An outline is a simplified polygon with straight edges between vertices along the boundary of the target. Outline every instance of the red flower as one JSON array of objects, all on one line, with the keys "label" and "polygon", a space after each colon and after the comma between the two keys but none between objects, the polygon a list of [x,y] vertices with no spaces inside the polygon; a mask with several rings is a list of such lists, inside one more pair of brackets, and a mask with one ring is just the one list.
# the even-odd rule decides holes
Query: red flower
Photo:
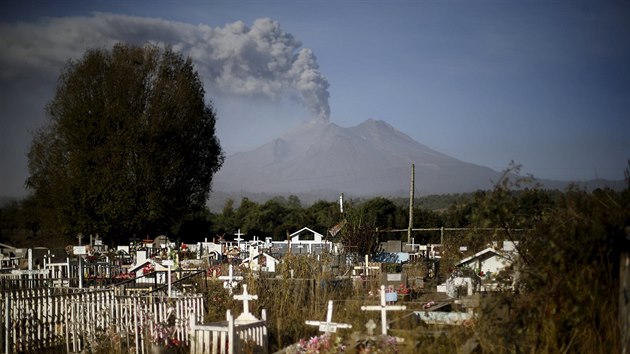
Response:
[{"label": "red flower", "polygon": [[154,266],[151,264],[147,264],[147,265],[143,267],[142,272],[143,270],[143,274],[147,274],[153,272],[154,270]]}]

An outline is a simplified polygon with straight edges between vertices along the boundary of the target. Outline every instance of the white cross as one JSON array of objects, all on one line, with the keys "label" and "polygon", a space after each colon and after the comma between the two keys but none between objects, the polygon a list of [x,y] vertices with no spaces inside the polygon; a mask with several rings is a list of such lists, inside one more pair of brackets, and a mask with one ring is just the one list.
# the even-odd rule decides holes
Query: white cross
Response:
[{"label": "white cross", "polygon": [[237,241],[237,247],[241,248],[240,247],[240,241],[241,241],[245,240],[243,239],[239,236],[243,236],[246,234],[242,234],[240,230],[240,228],[239,228],[237,233],[235,235],[238,237],[234,239]]},{"label": "white cross", "polygon": [[373,336],[373,332],[376,327],[376,324],[371,318],[365,325],[366,328],[369,336]]},{"label": "white cross", "polygon": [[325,322],[319,321],[315,321],[309,320],[305,321],[305,324],[315,326],[319,326],[319,331],[324,332],[336,332],[337,328],[352,328],[352,325],[343,323],[338,323],[332,322],[333,305],[333,301],[329,300],[328,304],[326,320]]},{"label": "white cross", "polygon": [[385,297],[385,285],[381,285],[380,296],[380,305],[376,305],[362,306],[360,310],[367,311],[381,311],[381,321],[382,335],[387,335],[387,314],[386,316],[387,311],[391,311],[406,310],[406,306],[396,305],[387,305]]},{"label": "white cross", "polygon": [[228,276],[221,276],[217,277],[221,280],[224,280],[224,288],[227,288],[230,294],[232,293],[232,289],[237,285],[239,281],[243,280],[243,276],[234,276],[233,271],[233,267],[230,263],[229,268]]},{"label": "white cross", "polygon": [[366,277],[369,276],[369,269],[380,269],[380,267],[376,266],[369,266],[369,259],[367,253],[365,256],[365,264],[362,266],[355,266],[354,269],[356,270],[363,269]]},{"label": "white cross", "polygon": [[243,294],[239,295],[234,295],[233,297],[234,299],[243,301],[243,308],[244,308],[243,312],[239,317],[237,320],[239,319],[244,320],[253,318],[255,321],[256,319],[249,311],[249,301],[252,300],[257,300],[259,296],[255,295],[250,295],[247,291],[247,284],[243,284]]}]

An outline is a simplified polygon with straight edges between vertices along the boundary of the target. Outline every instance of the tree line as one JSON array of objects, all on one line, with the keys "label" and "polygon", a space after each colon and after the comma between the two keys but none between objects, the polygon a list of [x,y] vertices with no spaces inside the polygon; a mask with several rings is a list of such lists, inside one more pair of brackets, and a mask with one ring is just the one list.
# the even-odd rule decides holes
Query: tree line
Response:
[{"label": "tree line", "polygon": [[[235,200],[228,199],[220,212],[212,212],[205,206],[198,207],[182,215],[179,219],[172,221],[162,233],[174,240],[191,243],[221,237],[230,240],[239,229],[250,240],[254,235],[262,239],[270,237],[274,240],[286,240],[287,235],[304,227],[308,227],[334,240],[344,240],[349,244],[356,244],[369,238],[370,244],[365,251],[373,250],[378,241],[397,240],[406,240],[406,233],[387,233],[392,229],[407,229],[409,224],[409,200],[403,198],[391,199],[383,197],[376,197],[365,199],[352,199],[345,201],[343,215],[338,201],[321,200],[307,206],[303,205],[297,196],[292,195],[287,197],[276,197],[258,204],[245,197],[235,206]],[[510,190],[510,199],[501,203],[488,204],[486,200],[493,191],[478,191],[474,193],[442,196],[441,199],[451,201],[449,206],[434,210],[422,207],[425,199],[434,200],[437,196],[422,197],[414,199],[413,228],[446,228],[504,227],[499,218],[509,210],[511,214],[510,227],[529,228],[546,211],[551,209],[563,193],[532,188]],[[0,240],[23,246],[50,242],[57,245],[60,239],[68,243],[76,242],[71,234],[65,234],[60,230],[50,230],[43,226],[43,219],[34,197],[30,196],[22,200],[9,202],[0,208]],[[125,243],[131,238],[155,238],[157,234],[137,234],[128,230],[104,239],[108,244]],[[414,233],[415,242],[440,242],[436,232]],[[341,232],[333,237],[328,231],[341,224]],[[101,237],[109,235],[97,229],[93,234],[100,233]]]}]

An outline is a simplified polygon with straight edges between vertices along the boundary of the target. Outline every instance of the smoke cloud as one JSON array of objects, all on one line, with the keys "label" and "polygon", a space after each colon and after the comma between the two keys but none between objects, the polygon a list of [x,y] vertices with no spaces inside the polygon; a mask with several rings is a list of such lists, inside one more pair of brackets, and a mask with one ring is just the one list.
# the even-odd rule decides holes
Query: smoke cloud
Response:
[{"label": "smoke cloud", "polygon": [[214,28],[206,25],[193,26],[185,23],[156,19],[101,13],[96,13],[91,16],[79,17],[52,18],[36,23],[10,24],[0,24],[0,49],[0,80],[27,80],[36,76],[56,77],[67,60],[80,58],[87,48],[109,48],[119,41],[141,45],[147,43],[168,46],[191,57],[206,86],[227,94],[260,96],[272,99],[295,97],[318,118],[328,121],[330,115],[328,83],[320,71],[315,55],[290,34],[283,31],[277,21],[266,18],[256,20],[250,28],[241,21]]}]

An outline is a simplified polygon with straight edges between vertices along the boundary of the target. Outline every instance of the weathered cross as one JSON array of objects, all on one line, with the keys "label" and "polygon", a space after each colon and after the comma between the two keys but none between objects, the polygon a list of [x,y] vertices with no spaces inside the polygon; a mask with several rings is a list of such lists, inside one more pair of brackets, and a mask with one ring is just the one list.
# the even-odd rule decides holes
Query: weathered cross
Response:
[{"label": "weathered cross", "polygon": [[333,305],[333,301],[329,299],[328,306],[326,320],[325,322],[321,321],[317,321],[309,320],[305,321],[305,324],[315,326],[319,326],[319,331],[324,332],[336,332],[338,328],[352,328],[352,325],[343,323],[338,323],[332,322]]},{"label": "weathered cross", "polygon": [[366,277],[369,276],[369,270],[372,269],[376,270],[381,268],[377,266],[370,266],[369,263],[369,258],[367,254],[365,256],[365,264],[362,266],[355,266],[354,269],[357,270],[363,269],[364,270],[364,274]]},{"label": "weathered cross", "polygon": [[376,328],[376,324],[371,318],[365,325],[367,332],[369,336],[373,336],[374,329]]},{"label": "weathered cross", "polygon": [[234,295],[233,297],[234,299],[243,301],[243,312],[236,320],[240,322],[253,321],[257,321],[257,319],[250,313],[249,308],[249,301],[258,299],[258,295],[249,295],[247,288],[247,284],[243,284],[243,293],[240,295]]},{"label": "weathered cross", "polygon": [[234,276],[233,271],[233,267],[231,263],[229,266],[228,276],[220,276],[217,278],[224,281],[224,288],[228,289],[228,290],[230,294],[232,293],[232,289],[237,285],[239,281],[243,280],[243,276]]},{"label": "weathered cross", "polygon": [[367,311],[381,311],[381,323],[382,335],[387,335],[387,311],[393,311],[406,310],[406,306],[402,305],[387,305],[385,295],[385,286],[381,284],[380,297],[380,305],[376,305],[362,306],[360,310]]}]

